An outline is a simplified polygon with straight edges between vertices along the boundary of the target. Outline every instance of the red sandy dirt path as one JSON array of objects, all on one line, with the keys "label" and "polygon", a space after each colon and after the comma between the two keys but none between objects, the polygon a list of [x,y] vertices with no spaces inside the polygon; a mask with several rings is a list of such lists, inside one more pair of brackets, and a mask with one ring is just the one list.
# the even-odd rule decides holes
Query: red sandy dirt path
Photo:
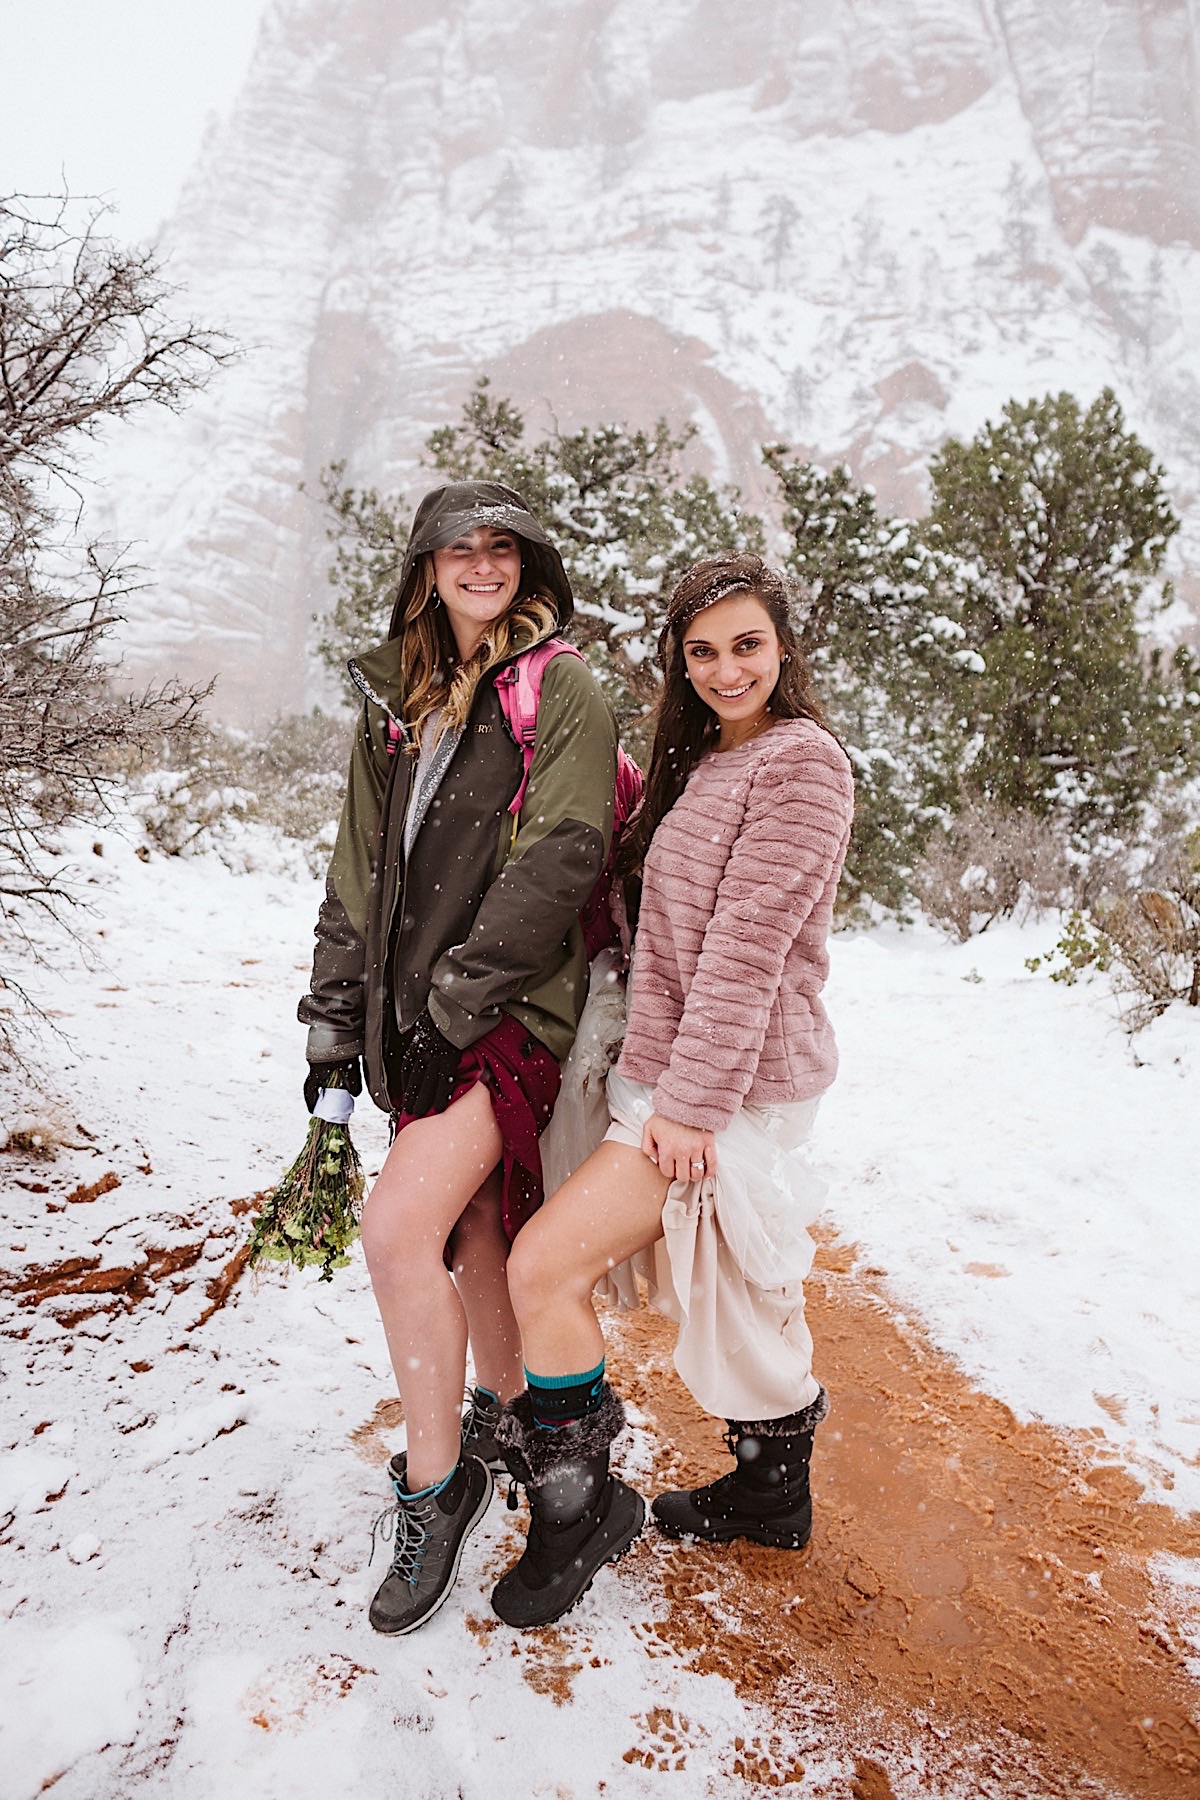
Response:
[{"label": "red sandy dirt path", "polygon": [[[1139,1501],[1140,1487],[1124,1469],[1040,1425],[1020,1425],[1004,1406],[978,1391],[909,1324],[901,1324],[871,1279],[854,1274],[854,1249],[825,1242],[809,1285],[809,1317],[834,1411],[818,1433],[813,1468],[815,1527],[812,1545],[800,1555],[755,1547],[682,1545],[665,1559],[644,1545],[622,1566],[666,1589],[656,1635],[663,1648],[697,1669],[723,1674],[803,1742],[850,1756],[856,1771],[846,1800],[882,1800],[920,1792],[1035,1800],[1084,1795],[1200,1797],[1199,1691],[1187,1673],[1188,1648],[1164,1608],[1149,1562],[1161,1552],[1200,1557],[1200,1522]],[[655,1475],[661,1485],[690,1485],[730,1470],[716,1423],[702,1416],[671,1368],[672,1327],[648,1311],[607,1320],[616,1382],[650,1419],[663,1449]]]}]

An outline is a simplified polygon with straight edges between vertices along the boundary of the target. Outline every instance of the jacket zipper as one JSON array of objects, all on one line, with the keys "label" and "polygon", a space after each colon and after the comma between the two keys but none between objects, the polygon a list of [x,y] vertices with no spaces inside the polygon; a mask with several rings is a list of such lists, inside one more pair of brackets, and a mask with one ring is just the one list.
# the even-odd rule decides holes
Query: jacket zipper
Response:
[{"label": "jacket zipper", "polygon": [[[398,905],[402,910],[406,893],[408,858],[402,858],[403,875],[401,881],[395,882],[391,904],[387,909],[386,921],[382,921],[381,945],[383,986],[382,1004],[384,1010],[383,1041],[386,1045],[391,1029],[400,1029],[396,1015],[394,990],[386,978],[392,959],[392,937]],[[410,756],[403,759],[407,766],[406,791],[400,822],[399,843],[402,852],[403,843],[403,820],[410,804],[415,773],[415,766]],[[389,1086],[387,1061],[385,1057],[381,1063],[381,1076],[390,1111],[396,1112],[397,1106]],[[399,758],[393,757],[389,771],[390,794],[386,796],[393,804]],[[394,715],[382,700],[363,686],[362,690],[381,707],[388,717],[394,719]],[[386,855],[386,843],[381,836],[378,847],[380,855]],[[388,874],[383,871],[385,882]]]},{"label": "jacket zipper", "polygon": [[[402,721],[365,677],[355,657],[347,661],[347,670],[354,684],[365,698],[377,705],[396,728],[406,747],[416,742],[411,728]],[[408,861],[406,855],[403,859],[403,877],[397,884],[382,940],[383,972],[385,978],[391,962],[392,934],[398,906],[402,917],[407,887]],[[493,881],[507,863],[517,832],[519,821],[514,818],[507,853],[503,852],[504,834],[502,829],[500,836],[499,854],[494,865]],[[405,817],[411,800],[415,766],[410,758],[406,757],[409,766],[404,811]],[[525,651],[517,651],[487,672],[492,678]],[[391,1008],[392,1021],[399,1027],[395,1015],[395,996],[393,992],[384,994],[384,1004]],[[541,643],[556,635],[561,635],[561,627],[557,626],[536,642]],[[393,1099],[387,1088],[387,1070],[382,1071],[389,1104]],[[395,780],[395,759],[390,777]],[[403,827],[401,822],[400,846],[403,844]],[[399,953],[399,938],[394,949]],[[536,644],[525,648],[536,648]]]}]

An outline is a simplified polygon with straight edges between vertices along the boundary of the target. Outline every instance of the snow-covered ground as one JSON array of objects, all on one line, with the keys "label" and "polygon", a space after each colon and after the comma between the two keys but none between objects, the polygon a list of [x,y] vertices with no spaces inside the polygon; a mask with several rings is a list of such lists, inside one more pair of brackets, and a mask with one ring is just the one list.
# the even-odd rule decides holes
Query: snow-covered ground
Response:
[{"label": "snow-covered ground", "polygon": [[[75,1256],[145,1274],[122,1306],[68,1323],[70,1302],[33,1308],[5,1299],[0,1356],[0,1587],[0,1793],[23,1800],[52,1783],[61,1800],[104,1800],[133,1793],[351,1799],[650,1793],[682,1736],[689,1754],[673,1778],[680,1798],[723,1791],[737,1736],[752,1743],[770,1728],[725,1682],[651,1655],[655,1594],[628,1571],[604,1572],[569,1623],[537,1650],[492,1625],[486,1593],[507,1559],[513,1519],[498,1502],[469,1548],[458,1593],[427,1630],[396,1644],[373,1636],[364,1609],[382,1568],[366,1566],[371,1520],[386,1500],[388,1361],[360,1257],[330,1285],[271,1269],[200,1325],[206,1292],[241,1242],[247,1220],[232,1205],[270,1184],[304,1132],[296,1000],[303,987],[318,887],[263,832],[243,839],[252,866],[235,873],[216,857],[138,860],[132,827],[75,840],[91,967],[68,962],[35,982],[62,1029],[58,1159],[4,1175],[0,1270],[7,1278]],[[829,1220],[888,1278],[898,1303],[1016,1412],[1095,1432],[1163,1498],[1200,1506],[1197,1293],[1200,1015],[1179,1010],[1129,1046],[1103,985],[1059,989],[1023,967],[1056,936],[1047,920],[954,946],[922,928],[839,937],[829,995],[843,1050],[843,1075],[821,1111],[818,1151],[830,1179]],[[11,1098],[5,1126],[54,1121],[55,1107],[31,1090]],[[356,1131],[368,1168],[377,1166],[385,1136],[368,1109]],[[806,1794],[837,1773],[836,1760],[807,1755]],[[95,1199],[68,1196],[115,1178]],[[647,1454],[636,1431],[627,1465]]]},{"label": "snow-covered ground", "polygon": [[1002,923],[959,947],[929,928],[878,931],[836,938],[827,1000],[843,1054],[840,1078],[822,1104],[817,1136],[831,1182],[829,1216],[889,1278],[892,1292],[983,1387],[1024,1416],[1101,1434],[1156,1497],[1189,1511],[1200,1505],[1200,1011],[1178,1007],[1130,1041],[1104,978],[1066,988],[1024,967],[1055,944],[1057,923],[1045,918],[1021,927]]}]

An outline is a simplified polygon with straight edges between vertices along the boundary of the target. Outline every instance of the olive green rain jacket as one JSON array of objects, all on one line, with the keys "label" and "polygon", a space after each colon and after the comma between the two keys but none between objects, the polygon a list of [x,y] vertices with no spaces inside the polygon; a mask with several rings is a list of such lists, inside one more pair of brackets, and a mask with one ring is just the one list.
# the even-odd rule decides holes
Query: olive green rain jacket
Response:
[{"label": "olive green rain jacket", "polygon": [[300,1005],[310,1063],[363,1057],[368,1089],[379,1106],[394,1111],[400,1099],[396,1077],[400,1041],[426,1005],[443,1035],[464,1049],[491,1030],[503,1012],[513,1016],[561,1062],[570,1050],[587,991],[588,971],[578,916],[606,862],[612,831],[617,736],[611,712],[587,666],[574,656],[556,656],[545,669],[529,785],[517,820],[507,810],[520,785],[524,761],[504,718],[491,669],[479,684],[466,726],[405,858],[402,840],[416,763],[389,739],[389,725],[405,721],[397,631],[418,555],[485,524],[521,538],[525,586],[555,600],[560,628],[570,621],[574,603],[560,557],[518,494],[497,482],[451,483],[427,496],[416,514],[388,641],[351,662],[349,670],[365,696],[339,829],[317,925],[311,990]]}]

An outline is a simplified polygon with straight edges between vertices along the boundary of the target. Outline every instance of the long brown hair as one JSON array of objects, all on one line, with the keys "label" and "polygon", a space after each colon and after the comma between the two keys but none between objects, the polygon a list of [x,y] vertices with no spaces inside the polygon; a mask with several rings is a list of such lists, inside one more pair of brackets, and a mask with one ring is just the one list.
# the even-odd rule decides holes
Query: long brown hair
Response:
[{"label": "long brown hair", "polygon": [[444,607],[436,600],[433,555],[425,552],[418,560],[411,576],[401,627],[401,671],[405,721],[414,735],[410,748],[417,749],[424,720],[439,707],[444,708],[438,735],[464,729],[481,679],[490,669],[549,634],[558,622],[558,608],[552,599],[528,585],[529,558],[522,554],[522,584],[510,608],[491,624],[472,657],[461,661]]},{"label": "long brown hair", "polygon": [[699,561],[686,572],[673,591],[657,650],[664,681],[657,705],[650,765],[640,809],[621,841],[618,861],[623,874],[638,873],[658,825],[680,797],[694,766],[718,738],[719,722],[687,678],[682,639],[693,620],[709,606],[738,592],[758,598],[776,629],[782,657],[780,675],[767,703],[771,714],[780,719],[807,718],[828,729],[790,614],[788,590],[783,576],[754,553],[726,553]]}]

